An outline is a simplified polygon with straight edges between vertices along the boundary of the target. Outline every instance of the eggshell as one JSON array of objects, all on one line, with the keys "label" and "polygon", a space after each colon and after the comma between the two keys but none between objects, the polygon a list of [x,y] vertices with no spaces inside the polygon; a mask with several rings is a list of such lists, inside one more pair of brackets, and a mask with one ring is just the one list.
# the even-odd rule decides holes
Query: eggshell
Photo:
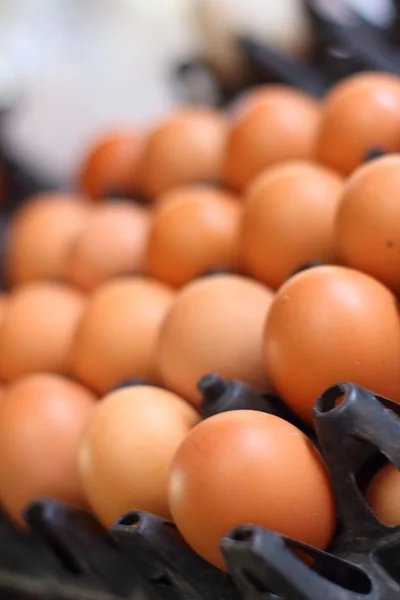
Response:
[{"label": "eggshell", "polygon": [[195,277],[213,268],[219,267],[234,270],[237,266],[237,248],[242,210],[235,196],[221,190],[207,186],[187,185],[166,193],[160,200],[151,225],[146,258],[146,269],[148,274],[179,288]]},{"label": "eggshell", "polygon": [[273,288],[277,288],[300,266],[314,260],[329,262],[334,261],[334,228],[336,213],[343,188],[343,180],[334,172],[314,164],[300,161],[286,163],[264,170],[253,182],[247,192],[241,231],[240,250],[241,263],[244,270]]},{"label": "eggshell", "polygon": [[220,539],[234,527],[247,523],[256,524],[289,536],[324,550],[332,536],[335,525],[335,509],[328,476],[319,454],[307,437],[294,426],[276,416],[256,411],[240,410],[220,414],[203,421],[189,433],[177,451],[171,467],[169,486],[169,499],[172,516],[181,534],[197,553],[217,567],[226,569],[225,561],[219,548]]},{"label": "eggshell", "polygon": [[144,147],[138,167],[138,185],[143,194],[151,198],[160,194],[173,187],[201,180],[219,180],[221,176],[222,163],[227,131],[227,122],[222,113],[210,108],[188,107],[178,109],[155,126],[150,132],[145,142]]},{"label": "eggshell", "polygon": [[387,525],[400,525],[400,473],[392,464],[388,464],[380,469],[374,477],[369,485],[366,496],[367,502],[378,518]]},{"label": "eggshell", "polygon": [[400,231],[398,224],[400,217],[400,208],[398,200],[398,191],[400,187],[400,154],[386,156],[373,161],[358,169],[346,184],[338,212],[336,224],[336,252],[339,260],[345,264],[365,272],[377,278],[398,294],[400,293]]},{"label": "eggshell", "polygon": [[12,218],[6,247],[5,266],[7,280],[10,285],[15,285],[38,279],[55,279],[60,280],[64,278],[66,259],[71,243],[81,230],[90,211],[89,207],[77,196],[55,193],[45,193],[34,197],[22,205]]},{"label": "eggshell", "polygon": [[400,319],[396,299],[386,287],[372,277],[348,268],[336,266],[321,266],[304,271],[291,278],[279,289],[269,310],[264,333],[264,359],[270,378],[278,393],[294,411],[307,421],[312,422],[312,407],[318,396],[328,387],[342,381],[351,381],[396,401],[400,401]]},{"label": "eggshell", "polygon": [[69,369],[69,355],[75,330],[85,308],[85,298],[76,290],[60,283],[50,282],[32,282],[19,287],[11,293],[7,302],[5,312],[0,329],[0,378],[7,382],[25,374],[43,371],[65,374]]},{"label": "eggshell", "polygon": [[199,420],[199,415],[185,401],[169,391],[150,386],[135,386],[118,390],[105,397],[99,405],[82,441],[79,457],[79,467],[82,484],[88,499],[95,513],[106,526],[110,526],[116,518],[131,510],[144,510],[170,519],[167,494],[169,468],[174,454],[187,433]]},{"label": "eggshell", "polygon": [[135,183],[137,163],[142,142],[142,136],[138,131],[130,129],[122,129],[108,132],[97,140],[89,150],[82,163],[81,171],[79,175],[79,184],[82,191],[94,200],[108,195],[116,190],[122,194],[132,192],[135,187]]},{"label": "eggshell", "polygon": [[372,72],[353,75],[333,87],[323,102],[321,122],[317,143],[316,156],[319,161],[343,173],[348,174],[361,164],[368,150],[372,147],[380,146],[389,151],[400,151],[400,78],[390,74]]},{"label": "eggshell", "polygon": [[41,497],[52,497],[82,507],[87,506],[80,484],[77,465],[78,445],[84,430],[91,417],[96,398],[87,390],[78,384],[56,375],[44,374],[34,374],[19,379],[7,388],[0,404],[0,500],[2,505],[13,519],[22,524],[21,511],[32,501]]},{"label": "eggshell", "polygon": [[261,101],[255,102],[253,108],[244,111],[242,116],[234,120],[228,138],[224,166],[224,180],[235,189],[242,190],[266,167],[285,161],[295,159],[309,159],[313,158],[320,115],[320,108],[318,103],[312,98],[289,89],[278,93],[274,85],[269,96],[266,90]]},{"label": "eggshell", "polygon": [[142,272],[150,222],[150,213],[145,209],[128,201],[116,201],[99,205],[90,216],[83,230],[73,243],[69,253],[66,270],[68,280],[84,290],[89,291],[111,278],[128,273]]},{"label": "eggshell", "polygon": [[97,392],[104,394],[120,381],[134,377],[142,378],[151,382],[158,382],[158,375],[155,354],[160,327],[174,299],[174,293],[168,286],[153,280],[140,277],[127,277],[108,282],[99,287],[90,298],[84,315],[79,324],[72,351],[72,368],[76,377]]},{"label": "eggshell", "polygon": [[241,276],[231,275],[218,275],[199,279],[187,285],[181,290],[166,317],[160,335],[157,355],[160,374],[165,385],[197,406],[202,398],[196,386],[201,376],[207,373],[216,372],[222,377],[240,379],[263,389],[269,389],[269,381],[264,368],[261,350],[264,322],[273,298],[273,292],[264,285]]}]

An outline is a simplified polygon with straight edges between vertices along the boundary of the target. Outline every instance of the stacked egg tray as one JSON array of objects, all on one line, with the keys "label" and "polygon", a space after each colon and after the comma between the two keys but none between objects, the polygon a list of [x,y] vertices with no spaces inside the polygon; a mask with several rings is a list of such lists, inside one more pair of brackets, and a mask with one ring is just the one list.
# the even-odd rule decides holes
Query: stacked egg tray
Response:
[{"label": "stacked egg tray", "polygon": [[[207,375],[198,383],[203,394],[202,413],[205,418],[228,410],[253,409],[277,415],[300,427],[320,449],[329,470],[338,512],[337,530],[329,548],[324,552],[251,524],[245,524],[228,533],[220,542],[229,570],[228,575],[205,562],[184,543],[173,523],[145,512],[132,512],[122,516],[107,532],[91,514],[50,499],[40,499],[27,508],[24,516],[29,527],[22,533],[4,515],[0,515],[0,600],[271,600],[394,600],[400,598],[400,527],[386,526],[377,519],[366,503],[363,492],[374,474],[388,459],[400,470],[400,405],[351,383],[342,383],[326,390],[317,400],[313,412],[315,431],[302,424],[277,397],[261,393],[238,381],[223,381],[216,375]],[[314,49],[305,63],[247,39],[239,40],[249,64],[249,83],[278,82],[291,85],[320,97],[335,81],[356,71],[372,69],[400,73],[400,17],[386,30],[376,28],[352,13],[346,26],[327,17],[319,2],[307,1],[307,5],[314,25]],[[22,166],[2,141],[1,122],[8,117],[6,111],[0,118],[0,161],[4,175],[7,200],[0,218],[0,243],[4,240],[8,214],[31,194],[54,186]],[[195,69],[204,67],[199,60],[177,67],[181,88],[193,100],[189,74]],[[233,92],[219,85],[221,103],[229,101]]]}]

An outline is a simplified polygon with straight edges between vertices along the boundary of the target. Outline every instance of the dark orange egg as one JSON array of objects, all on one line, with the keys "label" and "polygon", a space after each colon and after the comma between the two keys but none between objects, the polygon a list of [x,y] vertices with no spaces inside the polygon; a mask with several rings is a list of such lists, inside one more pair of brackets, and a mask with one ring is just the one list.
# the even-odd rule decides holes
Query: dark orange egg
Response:
[{"label": "dark orange egg", "polygon": [[210,108],[195,108],[179,109],[167,117],[153,128],[146,139],[138,168],[138,184],[141,191],[144,195],[152,198],[176,186],[202,180],[220,180],[227,129],[227,122],[222,113]]},{"label": "dark orange egg", "polygon": [[237,250],[242,209],[236,197],[224,191],[209,186],[189,185],[172,190],[161,197],[153,218],[147,247],[146,266],[148,274],[178,288],[202,273],[217,267],[233,270],[237,268]]},{"label": "dark orange egg", "polygon": [[400,151],[400,77],[383,73],[361,73],[353,76],[337,84],[326,97],[322,106],[322,114],[316,150],[316,158],[323,163],[346,174],[352,172],[363,160],[368,150],[377,146],[389,151]]},{"label": "dark orange egg", "polygon": [[244,270],[273,288],[277,288],[299,267],[312,261],[330,262],[334,260],[334,245],[335,219],[343,188],[343,179],[334,172],[328,169],[306,161],[291,161],[266,169],[253,182],[247,191],[241,230],[240,249],[241,264]]},{"label": "dark orange egg", "polygon": [[141,136],[136,130],[124,129],[107,133],[94,143],[83,161],[79,178],[79,186],[86,195],[94,199],[110,194],[114,190],[127,194],[135,189],[136,166],[140,147],[142,140]]},{"label": "dark orange egg", "polygon": [[236,189],[243,190],[258,173],[268,166],[284,161],[294,159],[311,159],[314,155],[316,138],[320,116],[320,108],[318,103],[312,98],[291,89],[276,90],[274,85],[269,93],[267,89],[251,100],[251,96],[240,115],[234,120],[227,143],[227,149],[224,166],[224,178],[227,183]]},{"label": "dark orange egg", "polygon": [[7,242],[5,260],[5,267],[8,284],[16,285],[37,279],[53,279],[62,280],[65,276],[66,261],[71,244],[82,228],[91,210],[90,206],[77,196],[55,193],[44,193],[32,198],[22,205],[12,218]]}]

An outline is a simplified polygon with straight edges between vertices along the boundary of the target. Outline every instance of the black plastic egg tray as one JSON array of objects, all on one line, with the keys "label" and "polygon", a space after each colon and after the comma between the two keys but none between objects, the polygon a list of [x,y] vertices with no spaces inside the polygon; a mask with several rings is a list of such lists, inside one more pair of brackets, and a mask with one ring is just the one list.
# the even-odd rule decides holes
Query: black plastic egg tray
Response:
[{"label": "black plastic egg tray", "polygon": [[[323,552],[251,524],[245,524],[228,533],[220,543],[231,574],[222,573],[206,563],[184,543],[173,524],[143,512],[133,512],[123,516],[108,532],[90,514],[50,499],[38,500],[26,510],[27,532],[18,529],[0,513],[0,600],[284,600],[400,600],[400,527],[387,527],[378,520],[365,502],[363,492],[374,473],[389,460],[400,470],[400,406],[351,383],[339,384],[329,389],[317,400],[314,410],[315,431],[299,421],[277,397],[263,394],[237,381],[224,381],[212,373],[198,383],[203,395],[202,411],[205,418],[226,410],[245,409],[261,410],[283,417],[302,429],[318,446],[328,466],[338,509],[338,523],[335,536],[327,551]],[[306,0],[314,28],[314,43],[307,60],[301,61],[248,39],[238,40],[248,63],[248,85],[266,82],[279,82],[291,85],[319,97],[337,80],[356,71],[377,69],[400,74],[400,15],[388,30],[377,29],[349,10],[348,24],[344,25],[329,18],[318,1]],[[0,260],[2,256],[8,215],[31,194],[57,186],[24,167],[3,141],[1,125],[8,111],[0,115],[0,161],[5,177],[6,199],[0,219]],[[228,104],[240,90],[225,90],[210,68],[199,59],[177,66],[180,95],[192,101],[206,96],[193,86],[193,72],[200,69],[213,79],[219,93],[218,104]],[[292,550],[299,550],[313,558],[308,567]],[[400,2],[393,1],[400,14]],[[340,405],[335,402],[344,395]]]}]

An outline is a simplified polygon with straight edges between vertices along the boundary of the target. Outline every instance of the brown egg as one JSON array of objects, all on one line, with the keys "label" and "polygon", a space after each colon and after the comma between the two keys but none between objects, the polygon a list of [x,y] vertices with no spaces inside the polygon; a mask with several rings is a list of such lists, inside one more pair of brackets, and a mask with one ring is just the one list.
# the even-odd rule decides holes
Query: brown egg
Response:
[{"label": "brown egg", "polygon": [[267,92],[234,121],[228,138],[224,169],[224,178],[227,183],[238,190],[243,190],[257,174],[267,167],[285,161],[295,159],[310,159],[314,156],[315,142],[320,114],[319,104],[312,98],[291,90],[285,92],[277,93],[274,85],[269,97]]},{"label": "brown egg", "polygon": [[135,184],[137,163],[142,142],[142,137],[136,130],[124,129],[109,132],[96,141],[83,161],[79,179],[81,190],[90,197],[97,199],[108,195],[116,190],[121,193],[126,194],[134,190]]},{"label": "brown egg", "polygon": [[7,382],[25,374],[37,372],[44,372],[65,373],[69,371],[69,355],[76,328],[84,310],[86,302],[84,297],[76,290],[60,283],[50,282],[33,282],[15,289],[9,296],[4,317],[0,329],[0,378]]},{"label": "brown egg", "polygon": [[231,275],[218,275],[198,279],[182,289],[166,318],[161,331],[157,356],[161,377],[166,386],[191,402],[197,407],[202,397],[196,386],[199,379],[206,373],[215,372],[222,377],[240,379],[261,389],[269,389],[269,384],[262,360],[262,341],[264,322],[273,298],[273,292],[261,284],[241,276]]},{"label": "brown egg", "polygon": [[309,103],[311,99],[309,95],[289,86],[281,84],[265,84],[256,86],[250,88],[240,95],[233,104],[230,111],[230,116],[235,120],[240,119],[265,102],[268,103],[273,99],[280,101],[286,102],[288,97],[294,100],[297,98],[300,103]]},{"label": "brown egg", "polygon": [[318,396],[328,387],[342,381],[350,381],[400,402],[400,319],[396,299],[386,287],[371,277],[355,270],[336,266],[321,266],[304,271],[289,279],[277,292],[267,317],[264,336],[264,352],[265,366],[278,393],[294,411],[307,421],[312,422],[312,408]]},{"label": "brown egg", "polygon": [[147,249],[146,264],[148,274],[177,287],[181,286],[202,273],[218,267],[234,270],[237,266],[237,250],[240,220],[242,215],[242,209],[234,196],[212,187],[188,185],[167,193],[161,198],[152,222]]},{"label": "brown egg", "polygon": [[397,76],[383,73],[362,73],[354,75],[334,86],[331,92],[327,95],[323,104],[321,123],[317,144],[317,156],[318,160],[337,170],[347,174],[353,171],[364,159],[366,152],[373,147],[379,146],[388,151],[400,150],[400,80]]},{"label": "brown egg", "polygon": [[104,525],[109,526],[120,516],[131,510],[144,510],[170,519],[167,494],[169,469],[174,454],[191,427],[199,421],[199,414],[182,399],[169,391],[150,386],[135,386],[118,390],[105,397],[98,406],[93,419],[84,436],[79,455],[79,467],[83,488],[91,506]]},{"label": "brown egg", "polygon": [[119,279],[105,283],[94,292],[88,303],[87,308],[78,328],[72,353],[72,363],[73,371],[77,378],[97,392],[104,394],[120,381],[134,377],[142,378],[150,382],[158,382],[158,375],[155,354],[160,327],[174,299],[174,292],[167,286],[154,280],[137,277]]},{"label": "brown egg", "polygon": [[339,207],[336,224],[336,248],[337,256],[343,263],[372,275],[384,283],[399,295],[400,291],[400,232],[398,226],[400,211],[398,192],[400,185],[400,154],[377,159],[358,169],[348,181]]},{"label": "brown egg", "polygon": [[191,107],[178,109],[154,127],[146,140],[138,168],[138,184],[141,191],[147,196],[152,198],[176,186],[201,180],[219,180],[221,176],[222,163],[227,130],[227,122],[222,113],[210,108]]},{"label": "brown egg", "polygon": [[254,180],[247,193],[242,224],[240,247],[241,264],[245,271],[274,288],[278,288],[294,271],[302,265],[314,260],[329,262],[334,261],[334,225],[337,208],[343,188],[343,181],[338,175],[327,169],[310,163],[297,161],[286,163],[267,169]]},{"label": "brown egg", "polygon": [[150,213],[142,207],[126,201],[117,201],[110,203],[100,204],[93,212],[89,218],[83,230],[73,243],[68,258],[66,270],[68,280],[72,283],[85,290],[91,290],[107,280],[120,275],[143,271],[144,258],[150,223]]},{"label": "brown egg", "polygon": [[6,251],[5,268],[8,281],[12,286],[37,279],[63,279],[65,274],[65,267],[66,259],[71,243],[81,230],[90,211],[87,205],[78,198],[72,195],[52,193],[46,193],[34,197],[19,208],[11,222]]},{"label": "brown egg", "polygon": [[77,461],[79,441],[93,413],[95,398],[90,392],[78,384],[56,375],[44,374],[35,374],[21,378],[8,387],[0,404],[0,502],[14,520],[22,524],[21,513],[30,502],[41,497],[52,497],[81,507],[86,505],[78,474]]},{"label": "brown egg", "polygon": [[172,516],[181,534],[197,553],[214,565],[222,569],[226,569],[225,561],[219,548],[220,539],[234,527],[248,523],[256,524],[286,535],[321,549],[325,548],[332,537],[335,525],[335,509],[328,476],[320,456],[308,438],[294,426],[275,416],[256,411],[240,410],[218,414],[202,422],[189,433],[177,451],[171,467],[169,487],[169,499]]},{"label": "brown egg", "polygon": [[391,464],[387,464],[376,474],[369,485],[366,496],[367,502],[378,518],[387,525],[400,525],[400,472]]}]

